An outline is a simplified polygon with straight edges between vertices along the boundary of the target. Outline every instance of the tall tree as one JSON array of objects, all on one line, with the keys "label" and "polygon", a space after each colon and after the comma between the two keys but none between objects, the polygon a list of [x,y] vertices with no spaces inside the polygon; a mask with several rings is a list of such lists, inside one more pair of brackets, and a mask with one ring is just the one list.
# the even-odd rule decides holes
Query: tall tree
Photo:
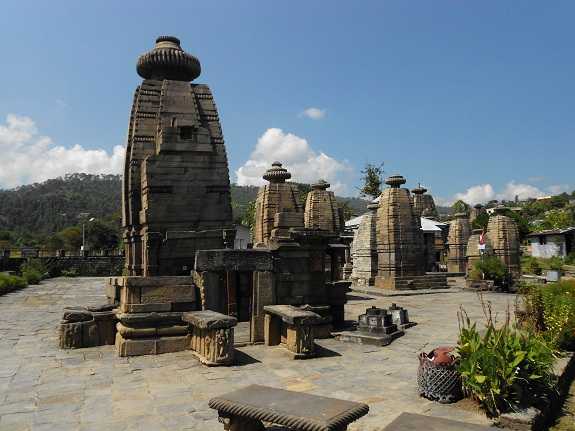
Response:
[{"label": "tall tree", "polygon": [[365,167],[361,172],[363,185],[359,190],[361,196],[365,197],[369,197],[372,199],[378,198],[381,193],[382,182],[382,178],[384,173],[384,161],[378,165],[367,163]]}]

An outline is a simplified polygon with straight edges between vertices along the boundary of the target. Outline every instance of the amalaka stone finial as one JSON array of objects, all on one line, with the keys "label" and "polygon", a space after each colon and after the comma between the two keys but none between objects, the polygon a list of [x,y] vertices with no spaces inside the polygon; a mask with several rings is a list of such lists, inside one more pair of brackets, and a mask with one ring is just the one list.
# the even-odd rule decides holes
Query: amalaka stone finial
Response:
[{"label": "amalaka stone finial", "polygon": [[152,50],[140,56],[137,63],[137,71],[140,76],[145,79],[187,81],[191,81],[198,77],[201,72],[201,68],[199,60],[194,56],[185,52],[181,47],[179,38],[171,36],[161,36],[156,39],[156,45]]},{"label": "amalaka stone finial", "polygon": [[412,193],[417,194],[423,195],[424,194],[428,191],[427,190],[424,186],[423,188],[420,183],[418,183],[418,187],[412,189]]},{"label": "amalaka stone finial", "polygon": [[377,203],[371,203],[367,205],[367,209],[373,212],[376,212],[379,207],[379,204]]},{"label": "amalaka stone finial", "polygon": [[265,172],[262,178],[272,183],[282,183],[291,178],[291,173],[288,172],[287,169],[283,168],[281,163],[276,161],[272,163],[272,167]]},{"label": "amalaka stone finial", "polygon": [[327,190],[330,186],[330,184],[326,181],[322,179],[321,179],[315,183],[311,184],[312,189],[317,190]]},{"label": "amalaka stone finial", "polygon": [[496,215],[504,215],[505,213],[508,208],[500,204],[495,207],[493,213]]},{"label": "amalaka stone finial", "polygon": [[469,216],[465,213],[463,212],[459,212],[454,214],[454,218],[457,219],[467,218]]},{"label": "amalaka stone finial", "polygon": [[387,184],[393,188],[399,188],[401,185],[406,183],[406,179],[403,176],[399,175],[392,175],[385,180],[386,185]]}]

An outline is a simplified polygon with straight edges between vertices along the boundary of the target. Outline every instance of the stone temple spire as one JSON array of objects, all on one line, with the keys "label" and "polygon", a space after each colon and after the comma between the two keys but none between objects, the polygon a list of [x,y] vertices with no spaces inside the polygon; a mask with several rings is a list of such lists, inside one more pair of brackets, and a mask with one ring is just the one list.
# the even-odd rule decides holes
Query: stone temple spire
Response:
[{"label": "stone temple spire", "polygon": [[307,229],[318,229],[336,233],[340,232],[344,228],[343,213],[339,206],[335,197],[334,192],[326,190],[331,186],[327,181],[322,179],[311,185],[312,189],[308,194],[306,200],[304,216],[304,224]]},{"label": "stone temple spire", "polygon": [[145,79],[184,81],[189,82],[199,77],[201,70],[200,61],[194,56],[187,53],[181,48],[179,39],[172,36],[161,36],[156,39],[156,45],[152,50],[140,56],[137,63],[137,71],[140,76]]},{"label": "stone temple spire", "polygon": [[291,173],[286,169],[282,167],[282,163],[276,161],[272,163],[272,167],[265,172],[262,179],[269,181],[271,183],[283,183],[287,180],[291,178]]},{"label": "stone temple spire", "polygon": [[424,200],[423,196],[427,191],[428,190],[420,185],[422,184],[418,184],[418,187],[412,189],[413,197],[413,204],[414,212],[415,212],[417,216],[421,217],[422,214],[424,209]]}]

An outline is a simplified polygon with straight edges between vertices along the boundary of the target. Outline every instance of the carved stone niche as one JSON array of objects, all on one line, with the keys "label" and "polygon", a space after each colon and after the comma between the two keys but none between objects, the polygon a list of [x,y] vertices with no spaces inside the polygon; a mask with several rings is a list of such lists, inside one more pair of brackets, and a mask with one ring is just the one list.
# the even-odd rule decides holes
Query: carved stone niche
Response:
[{"label": "carved stone niche", "polygon": [[191,336],[191,349],[202,363],[209,366],[216,366],[229,365],[233,364],[234,356],[234,328],[237,324],[237,318],[208,310],[184,313],[181,319],[189,324]]}]

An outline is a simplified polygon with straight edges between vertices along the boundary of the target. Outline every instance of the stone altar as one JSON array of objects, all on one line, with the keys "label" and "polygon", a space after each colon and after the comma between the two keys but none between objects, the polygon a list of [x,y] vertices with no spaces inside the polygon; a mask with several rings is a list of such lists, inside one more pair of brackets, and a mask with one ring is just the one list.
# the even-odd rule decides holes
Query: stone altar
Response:
[{"label": "stone altar", "polygon": [[314,326],[321,324],[323,321],[321,316],[313,312],[294,307],[290,305],[272,305],[264,307],[265,314],[265,345],[270,346],[281,345],[285,346],[294,359],[303,359],[315,356],[314,330]]}]

